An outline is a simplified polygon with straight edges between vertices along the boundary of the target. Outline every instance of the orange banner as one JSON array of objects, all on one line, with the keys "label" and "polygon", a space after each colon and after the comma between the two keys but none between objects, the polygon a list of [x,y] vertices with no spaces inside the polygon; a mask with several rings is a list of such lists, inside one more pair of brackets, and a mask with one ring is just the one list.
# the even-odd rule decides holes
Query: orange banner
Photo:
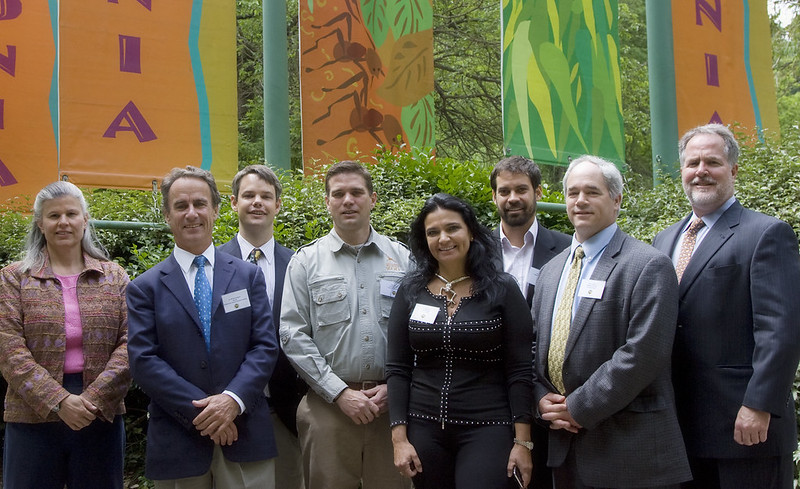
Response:
[{"label": "orange banner", "polygon": [[56,14],[50,7],[56,2],[26,2],[24,11],[20,0],[0,0],[0,202],[12,196],[35,195],[44,184],[57,180],[57,145],[56,134],[58,111],[56,100],[56,54],[52,23]]},{"label": "orange banner", "polygon": [[319,164],[371,155],[376,147],[397,148],[404,146],[432,147],[434,143],[432,0],[397,0],[383,4],[353,0],[305,0],[300,2],[300,69],[304,168],[309,171]]},{"label": "orange banner", "polygon": [[713,122],[728,124],[737,123],[749,130],[768,128],[776,133],[779,129],[771,64],[770,34],[766,0],[723,1],[719,0],[672,1],[678,134],[682,133],[698,125]]},{"label": "orange banner", "polygon": [[[16,61],[22,67],[13,79],[17,89],[0,104],[8,124],[0,124],[0,138],[8,138],[9,144],[0,144],[0,160],[5,161],[10,174],[21,176],[5,181],[0,167],[0,200],[19,194],[31,195],[44,185],[60,178],[85,186],[151,189],[172,167],[190,164],[211,170],[222,183],[229,182],[238,167],[235,35],[235,4],[221,0],[199,0],[175,2],[154,2],[150,0],[110,0],[87,2],[80,0],[51,0],[49,11],[38,2],[25,2],[25,10],[17,16],[18,28],[14,43],[49,41],[50,52],[38,55],[25,48],[26,59]],[[36,136],[38,150],[50,149],[34,173],[24,173],[30,165],[31,152],[15,134],[21,119],[36,127],[34,134],[50,130],[50,146],[43,144],[44,136]],[[10,32],[0,20],[0,67],[3,64],[3,38]],[[0,19],[4,13],[16,0],[0,0]],[[9,107],[26,106],[25,117],[18,117]],[[58,74],[54,76],[55,58],[54,38],[58,41]],[[18,158],[1,154],[8,147],[11,155],[24,154],[27,161],[20,163]],[[44,100],[44,111],[29,110],[39,100]],[[45,10],[37,16],[34,7],[38,5]]]}]

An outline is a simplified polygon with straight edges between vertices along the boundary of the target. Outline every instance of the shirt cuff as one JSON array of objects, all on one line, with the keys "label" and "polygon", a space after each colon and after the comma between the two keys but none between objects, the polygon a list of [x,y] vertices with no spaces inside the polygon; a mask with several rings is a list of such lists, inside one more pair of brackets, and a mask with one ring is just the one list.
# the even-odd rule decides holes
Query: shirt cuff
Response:
[{"label": "shirt cuff", "polygon": [[245,410],[245,406],[242,400],[236,394],[231,391],[227,390],[224,390],[223,393],[229,396],[236,401],[240,409],[239,415],[243,414]]}]

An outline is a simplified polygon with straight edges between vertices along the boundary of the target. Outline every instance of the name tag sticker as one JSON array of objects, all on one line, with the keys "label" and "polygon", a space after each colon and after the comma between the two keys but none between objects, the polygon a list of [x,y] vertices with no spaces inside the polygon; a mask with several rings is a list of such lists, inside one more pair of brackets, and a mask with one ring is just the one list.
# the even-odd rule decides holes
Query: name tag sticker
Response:
[{"label": "name tag sticker", "polygon": [[222,295],[222,300],[225,312],[228,313],[250,307],[249,295],[246,288],[226,294]]},{"label": "name tag sticker", "polygon": [[578,295],[579,297],[584,298],[601,299],[603,294],[604,288],[607,282],[603,281],[585,279],[581,281],[579,288]]},{"label": "name tag sticker", "polygon": [[381,295],[394,298],[395,297],[400,285],[400,281],[395,281],[384,279],[380,280],[380,291]]},{"label": "name tag sticker", "polygon": [[437,307],[428,305],[420,304],[416,304],[412,312],[411,317],[412,320],[428,324],[433,324],[438,314],[440,309]]},{"label": "name tag sticker", "polygon": [[535,286],[537,282],[540,273],[540,269],[532,267],[531,267],[528,273],[528,283],[531,285]]}]

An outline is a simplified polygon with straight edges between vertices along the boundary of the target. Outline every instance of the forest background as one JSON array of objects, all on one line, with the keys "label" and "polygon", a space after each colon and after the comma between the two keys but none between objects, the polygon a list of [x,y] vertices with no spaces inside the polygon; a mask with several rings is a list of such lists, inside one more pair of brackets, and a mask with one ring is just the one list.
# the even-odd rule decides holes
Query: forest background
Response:
[{"label": "forest background", "polygon": [[[443,190],[472,202],[483,224],[493,228],[499,220],[491,200],[488,173],[503,154],[500,59],[500,2],[496,0],[434,0],[434,47],[436,140],[435,159],[431,148],[407,148],[406,152],[394,154],[378,149],[368,157],[377,164],[371,168],[380,200],[373,213],[373,224],[378,231],[405,240],[409,223],[429,195]],[[800,31],[800,0],[773,0],[785,22],[778,22],[778,13],[772,15],[773,60],[781,138],[753,142],[743,148],[737,180],[737,197],[744,205],[788,221],[800,235]],[[645,0],[619,0],[619,38],[626,153],[626,187],[619,224],[623,230],[648,243],[656,233],[690,211],[679,181],[667,178],[660,186],[653,188],[649,102]],[[297,1],[287,1],[287,13],[291,158],[292,171],[280,174],[284,189],[282,208],[275,222],[276,239],[294,249],[328,232],[331,223],[323,202],[324,189],[318,175],[303,176],[301,167],[300,98],[298,71]],[[237,32],[239,123],[239,166],[263,162],[262,0],[237,0]],[[161,226],[137,231],[103,230],[98,233],[114,260],[124,266],[132,278],[166,257],[172,249],[171,235]],[[163,223],[158,193],[97,189],[85,191],[93,219]],[[147,396],[134,385],[127,396],[126,488],[147,488],[153,485],[143,476]],[[31,198],[21,197],[4,208],[0,228],[0,267],[18,258],[30,220]],[[215,230],[215,244],[224,243],[236,233],[237,218],[225,198]],[[545,201],[564,203],[560,191],[561,167],[543,167]],[[546,226],[572,232],[565,213],[539,212],[539,218]],[[793,394],[797,403],[797,380]]]}]

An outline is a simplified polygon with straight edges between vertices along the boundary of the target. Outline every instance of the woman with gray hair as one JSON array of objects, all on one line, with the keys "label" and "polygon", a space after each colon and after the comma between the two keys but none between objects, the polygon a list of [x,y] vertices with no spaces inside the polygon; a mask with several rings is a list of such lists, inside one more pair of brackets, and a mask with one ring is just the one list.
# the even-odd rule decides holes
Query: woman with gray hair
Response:
[{"label": "woman with gray hair", "polygon": [[3,463],[3,485],[6,489],[121,488],[124,445],[123,400],[130,383],[127,350],[127,312],[124,291],[129,280],[124,270],[109,259],[90,226],[88,209],[82,192],[72,183],[58,181],[43,188],[35,198],[33,218],[22,260],[0,270],[0,371],[8,383],[4,416],[6,424]]}]

